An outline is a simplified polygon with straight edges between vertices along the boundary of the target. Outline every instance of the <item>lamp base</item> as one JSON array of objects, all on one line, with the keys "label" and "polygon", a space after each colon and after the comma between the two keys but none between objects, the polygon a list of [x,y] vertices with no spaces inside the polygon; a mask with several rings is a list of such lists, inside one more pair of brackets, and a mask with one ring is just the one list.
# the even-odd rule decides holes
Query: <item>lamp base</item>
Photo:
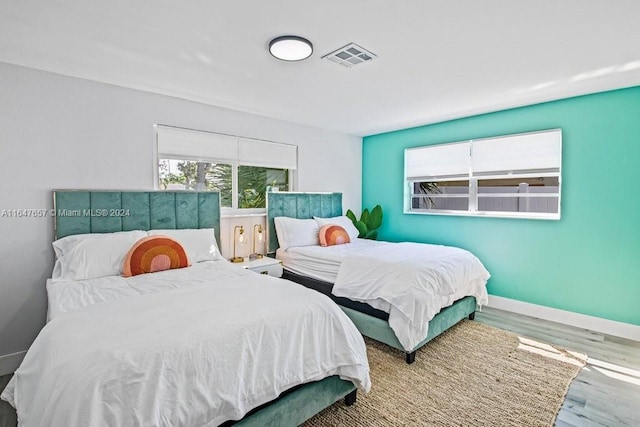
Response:
[{"label": "lamp base", "polygon": [[252,261],[254,260],[263,258],[263,256],[262,254],[254,253],[249,255],[249,260]]},{"label": "lamp base", "polygon": [[242,257],[234,257],[229,259],[229,261],[233,263],[240,263],[244,262],[244,258]]}]

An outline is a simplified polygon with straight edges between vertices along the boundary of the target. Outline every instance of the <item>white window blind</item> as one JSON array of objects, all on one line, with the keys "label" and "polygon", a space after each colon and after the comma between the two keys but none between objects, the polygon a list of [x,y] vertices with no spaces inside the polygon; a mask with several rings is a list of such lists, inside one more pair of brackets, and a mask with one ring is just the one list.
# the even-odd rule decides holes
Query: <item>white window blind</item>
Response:
[{"label": "white window blind", "polygon": [[444,144],[408,149],[405,150],[405,167],[406,179],[409,181],[421,181],[463,178],[469,176],[470,154],[470,142],[457,143]]},{"label": "white window blind", "polygon": [[478,140],[472,142],[471,168],[474,176],[514,174],[520,175],[534,173],[537,177],[541,174],[557,175],[560,171],[562,138],[560,130],[547,131]]},{"label": "white window blind", "polygon": [[297,147],[295,146],[264,141],[238,138],[238,160],[240,164],[294,170],[297,168]]},{"label": "white window blind", "polygon": [[158,125],[157,130],[158,154],[160,158],[166,158],[215,161],[219,163],[258,166],[293,170],[297,169],[297,147],[292,145],[239,137],[209,132],[186,129],[168,126]]}]

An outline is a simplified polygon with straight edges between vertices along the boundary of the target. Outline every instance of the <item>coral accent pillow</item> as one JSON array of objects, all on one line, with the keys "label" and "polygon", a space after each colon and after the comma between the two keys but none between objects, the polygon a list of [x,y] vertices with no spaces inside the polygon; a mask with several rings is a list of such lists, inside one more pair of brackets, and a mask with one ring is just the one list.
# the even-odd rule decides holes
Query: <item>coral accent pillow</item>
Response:
[{"label": "coral accent pillow", "polygon": [[319,237],[320,245],[324,247],[329,246],[339,245],[343,244],[350,243],[350,239],[349,235],[345,229],[339,225],[333,224],[328,224],[321,227],[319,233]]},{"label": "coral accent pillow", "polygon": [[143,238],[137,241],[131,248],[125,257],[123,268],[123,273],[124,277],[130,277],[136,275],[186,267],[190,265],[185,250],[179,242],[167,236],[157,235]]}]

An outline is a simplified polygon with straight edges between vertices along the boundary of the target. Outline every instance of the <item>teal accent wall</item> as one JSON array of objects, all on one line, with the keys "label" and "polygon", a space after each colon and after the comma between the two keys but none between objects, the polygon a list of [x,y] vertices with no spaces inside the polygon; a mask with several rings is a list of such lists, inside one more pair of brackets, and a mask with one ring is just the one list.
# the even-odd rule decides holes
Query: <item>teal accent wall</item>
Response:
[{"label": "teal accent wall", "polygon": [[[399,241],[403,240],[459,246],[475,253],[491,273],[488,289],[490,294],[545,306],[632,324],[640,326],[640,87],[625,89],[566,99],[366,137],[363,141],[363,208],[381,203],[385,217],[380,233],[381,240]],[[563,135],[561,220],[542,220],[403,214],[403,158],[404,148],[561,127]]]}]

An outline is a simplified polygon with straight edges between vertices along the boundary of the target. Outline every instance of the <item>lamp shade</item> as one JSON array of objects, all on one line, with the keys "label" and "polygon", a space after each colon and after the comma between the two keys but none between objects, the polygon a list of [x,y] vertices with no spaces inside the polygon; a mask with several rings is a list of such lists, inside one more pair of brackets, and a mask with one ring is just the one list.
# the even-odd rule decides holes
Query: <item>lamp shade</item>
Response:
[{"label": "lamp shade", "polygon": [[286,61],[299,61],[310,57],[313,51],[313,47],[310,41],[302,37],[289,35],[290,36],[282,36],[274,38],[269,45],[269,51],[275,58]]}]

